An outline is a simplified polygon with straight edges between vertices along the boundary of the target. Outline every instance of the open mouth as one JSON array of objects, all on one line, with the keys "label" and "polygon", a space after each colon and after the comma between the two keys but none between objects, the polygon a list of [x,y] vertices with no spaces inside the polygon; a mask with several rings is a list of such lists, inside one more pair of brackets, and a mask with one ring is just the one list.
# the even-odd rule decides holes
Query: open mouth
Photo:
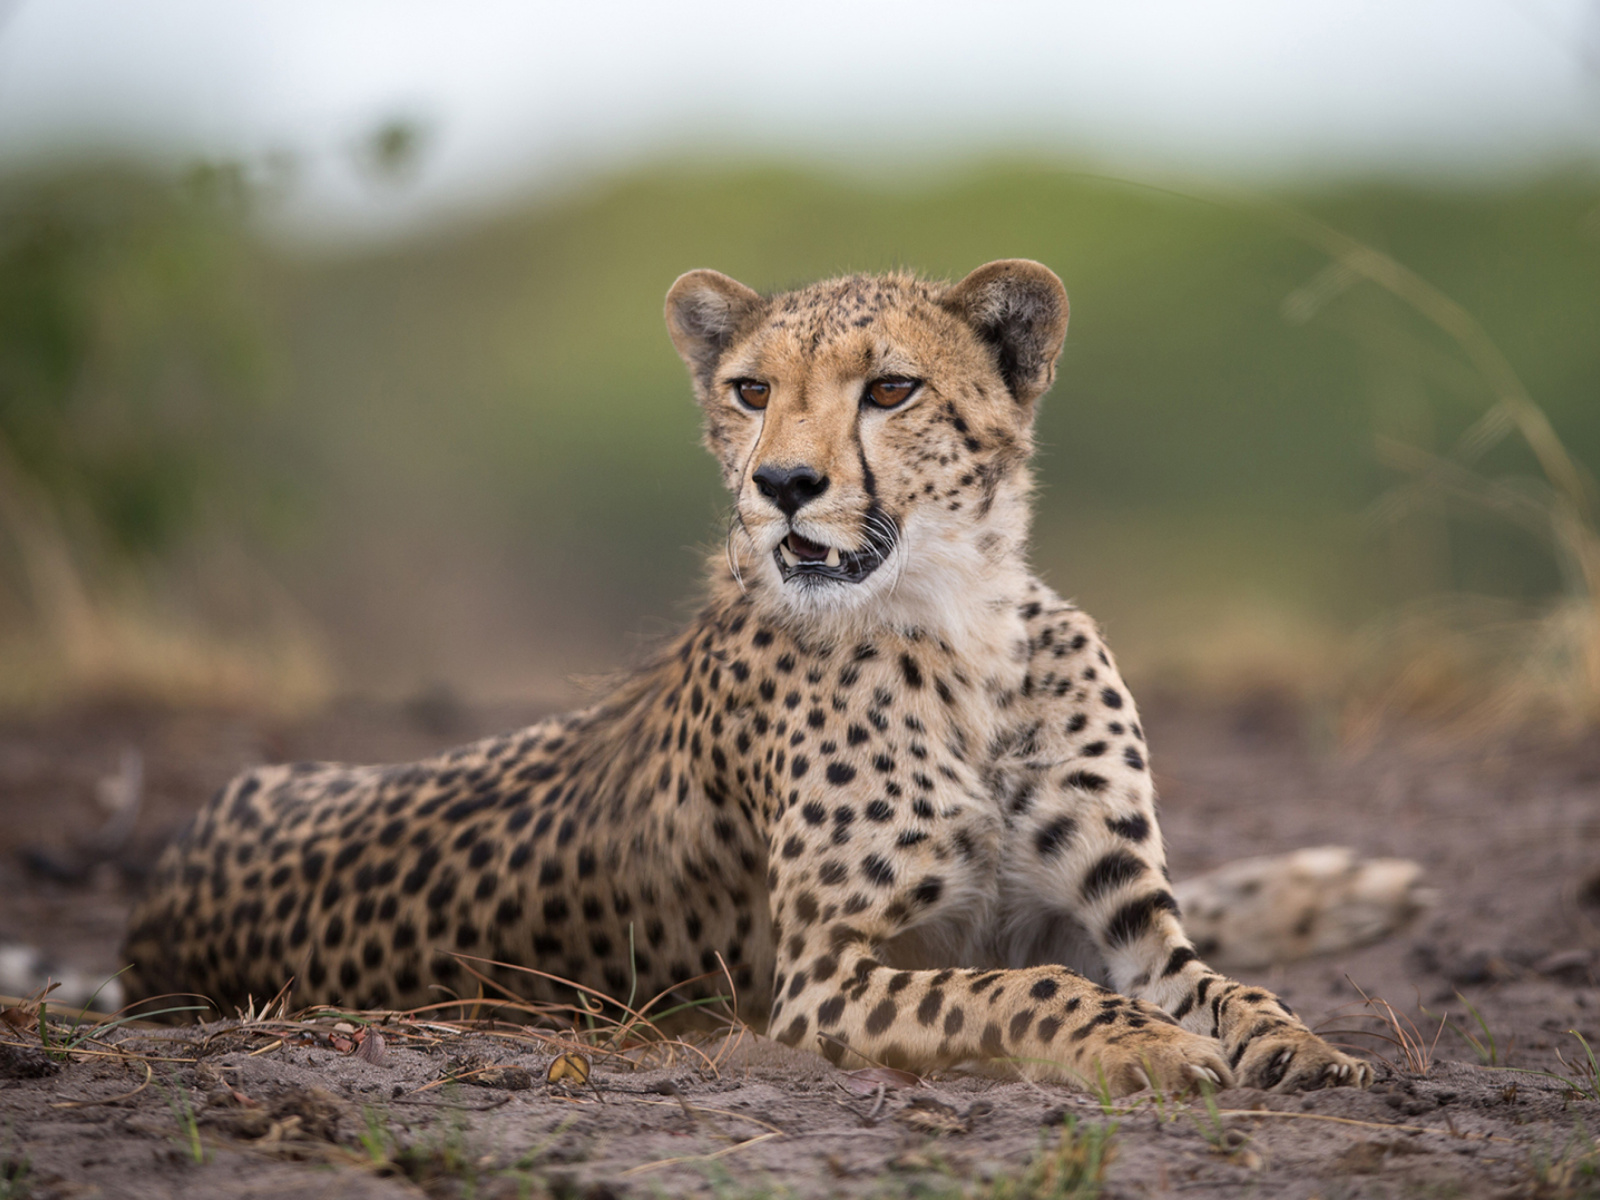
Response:
[{"label": "open mouth", "polygon": [[785,581],[798,578],[824,579],[858,584],[874,571],[887,557],[893,548],[895,539],[888,535],[893,528],[884,522],[885,528],[881,536],[875,526],[870,526],[866,544],[859,551],[847,551],[814,542],[793,531],[775,546],[774,556]]}]

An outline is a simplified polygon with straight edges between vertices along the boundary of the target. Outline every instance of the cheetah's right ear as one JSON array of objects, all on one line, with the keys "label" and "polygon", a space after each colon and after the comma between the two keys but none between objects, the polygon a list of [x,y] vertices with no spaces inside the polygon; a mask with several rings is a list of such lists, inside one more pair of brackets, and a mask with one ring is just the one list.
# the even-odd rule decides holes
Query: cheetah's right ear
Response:
[{"label": "cheetah's right ear", "polygon": [[998,367],[1007,387],[1020,404],[1029,404],[1050,388],[1067,329],[1069,313],[1067,294],[1059,278],[1044,265],[1030,260],[999,260],[980,267],[952,287],[941,297],[941,305],[967,322],[996,353]]},{"label": "cheetah's right ear", "polygon": [[702,394],[709,390],[717,363],[736,335],[764,302],[758,293],[727,276],[713,270],[699,269],[682,274],[669,289],[665,305],[665,315],[669,333],[677,350]]}]

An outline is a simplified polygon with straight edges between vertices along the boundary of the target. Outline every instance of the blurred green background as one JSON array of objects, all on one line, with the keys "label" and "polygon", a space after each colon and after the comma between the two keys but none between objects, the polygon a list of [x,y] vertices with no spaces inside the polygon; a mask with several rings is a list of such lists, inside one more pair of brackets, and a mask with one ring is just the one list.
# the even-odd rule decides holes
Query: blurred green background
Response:
[{"label": "blurred green background", "polygon": [[[1379,438],[1445,453],[1495,399],[1457,344],[1401,300],[1368,282],[1325,289],[1329,257],[1252,198],[1161,190],[1026,160],[984,161],[883,185],[844,174],[724,160],[637,168],[473,219],[374,245],[312,248],[261,234],[261,195],[225,166],[165,173],[111,166],[9,172],[0,192],[0,703],[24,707],[110,692],[207,702],[303,706],[333,695],[573,698],[573,677],[620,667],[693,609],[705,551],[719,546],[724,505],[685,378],[661,324],[661,298],[678,272],[710,265],[765,291],[839,272],[904,267],[952,279],[994,257],[1036,257],[1063,276],[1074,308],[1058,383],[1041,410],[1035,562],[1051,583],[1102,619],[1137,686],[1273,688],[1332,693],[1361,671],[1397,616],[1439,597],[1492,596],[1496,614],[1539,614],[1583,590],[1539,532],[1452,506],[1444,491],[1379,522],[1371,506],[1406,476],[1379,460]],[[1347,183],[1279,190],[1275,197],[1405,264],[1469,311],[1510,362],[1575,460],[1600,463],[1600,180],[1580,171],[1487,186]],[[1475,464],[1486,478],[1537,480],[1527,446],[1509,436]]]}]

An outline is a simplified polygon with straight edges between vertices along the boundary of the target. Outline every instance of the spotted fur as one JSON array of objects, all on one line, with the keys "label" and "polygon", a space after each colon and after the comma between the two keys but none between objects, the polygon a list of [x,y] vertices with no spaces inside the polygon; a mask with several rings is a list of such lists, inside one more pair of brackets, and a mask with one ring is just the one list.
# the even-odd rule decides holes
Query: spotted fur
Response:
[{"label": "spotted fur", "polygon": [[[715,272],[690,272],[668,294],[667,321],[705,412],[705,438],[734,497],[734,521],[702,614],[656,658],[595,707],[408,766],[264,766],[235,778],[169,850],[129,932],[133,995],[195,990],[232,1005],[269,996],[293,976],[296,1000],[388,1009],[478,992],[468,961],[523,996],[560,998],[560,984],[483,962],[520,963],[619,997],[674,988],[690,998],[737,987],[742,1014],[844,1066],[879,1062],[924,1071],[972,1059],[1115,1091],[1185,1088],[1202,1079],[1284,1089],[1368,1081],[1370,1071],[1317,1038],[1274,996],[1211,971],[1185,935],[1166,873],[1144,734],[1135,705],[1093,622],[1031,575],[1026,563],[1032,413],[1051,380],[1068,321],[1065,291],[1038,263],[994,262],[953,286],[902,275],[845,277],[766,298]],[[908,400],[880,408],[872,385],[886,379],[916,383]],[[785,547],[811,556],[786,569]]]}]

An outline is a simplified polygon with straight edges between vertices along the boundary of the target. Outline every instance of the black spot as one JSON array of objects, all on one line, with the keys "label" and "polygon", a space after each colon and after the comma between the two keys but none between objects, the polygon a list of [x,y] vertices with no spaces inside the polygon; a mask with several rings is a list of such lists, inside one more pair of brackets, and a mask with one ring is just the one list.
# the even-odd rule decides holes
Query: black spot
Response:
[{"label": "black spot", "polygon": [[1035,999],[1042,1001],[1047,1001],[1055,996],[1059,988],[1059,983],[1055,979],[1046,978],[1036,981],[1030,989],[1029,994]]},{"label": "black spot", "polygon": [[1108,687],[1102,690],[1101,695],[1102,701],[1109,707],[1115,709],[1120,709],[1124,703],[1122,695],[1115,689]]},{"label": "black spot", "polygon": [[864,811],[867,818],[872,821],[881,823],[890,820],[893,814],[893,809],[887,802],[881,799],[875,799],[868,804]]},{"label": "black spot", "polygon": [[312,851],[306,855],[302,861],[301,868],[304,879],[309,883],[317,883],[325,864],[325,855],[320,851]]},{"label": "black spot", "polygon": [[1107,927],[1105,936],[1108,944],[1115,948],[1128,944],[1148,930],[1153,924],[1158,913],[1165,911],[1177,915],[1178,907],[1170,893],[1160,891],[1146,896],[1125,905],[1114,914]]},{"label": "black spot", "polygon": [[834,761],[829,763],[826,769],[826,776],[829,782],[835,785],[849,784],[856,776],[856,769],[848,764],[840,761]]},{"label": "black spot", "polygon": [[934,876],[927,876],[919,883],[913,893],[913,900],[919,904],[928,905],[936,903],[942,895],[943,887],[943,882],[941,878]]},{"label": "black spot", "polygon": [[1092,901],[1104,893],[1139,877],[1146,871],[1145,863],[1126,851],[1116,850],[1104,856],[1094,864],[1086,874],[1081,889],[1085,901]]},{"label": "black spot", "polygon": [[829,1026],[837,1024],[842,1016],[846,1001],[844,995],[836,995],[821,1004],[817,1011],[818,1022],[819,1026]]},{"label": "black spot", "polygon": [[1097,757],[1103,755],[1107,749],[1107,744],[1103,741],[1096,741],[1083,747],[1082,752],[1086,757]]},{"label": "black spot", "polygon": [[862,863],[863,874],[874,884],[887,887],[894,883],[895,877],[893,869],[888,862],[878,855],[873,854],[865,857]]},{"label": "black spot", "polygon": [[437,864],[439,856],[437,849],[432,846],[427,846],[401,881],[402,890],[405,894],[413,895],[422,890],[426,885],[433,869]]},{"label": "black spot", "polygon": [[945,1036],[953,1036],[964,1027],[964,1010],[959,1006],[952,1006],[946,1013],[943,1029]]},{"label": "black spot", "polygon": [[1174,950],[1162,972],[1162,978],[1166,978],[1176,974],[1188,963],[1197,959],[1198,955],[1194,949],[1188,946],[1181,946]]},{"label": "black spot", "polygon": [[1081,732],[1086,727],[1087,721],[1086,715],[1082,713],[1076,713],[1068,722],[1066,726],[1066,730],[1069,734]]},{"label": "black spot", "polygon": [[914,689],[920,689],[923,685],[923,678],[920,667],[914,658],[908,654],[901,654],[900,659],[900,665],[902,674],[907,684]]},{"label": "black spot", "polygon": [[1088,771],[1078,770],[1070,773],[1062,779],[1062,785],[1066,787],[1077,788],[1098,794],[1104,790],[1108,783],[1107,779],[1097,774]]},{"label": "black spot", "polygon": [[1144,770],[1145,762],[1139,751],[1134,746],[1130,745],[1124,748],[1123,757],[1126,764],[1135,770]]},{"label": "black spot", "polygon": [[1151,832],[1148,819],[1143,814],[1134,814],[1130,816],[1115,819],[1107,818],[1106,823],[1110,830],[1120,836],[1136,843],[1145,841]]},{"label": "black spot", "polygon": [[979,1046],[980,1053],[987,1057],[1000,1057],[1004,1052],[1004,1046],[1000,1027],[997,1023],[989,1022],[985,1027],[980,1037]]},{"label": "black spot", "polygon": [[1038,830],[1035,836],[1036,850],[1043,856],[1053,856],[1059,853],[1066,842],[1070,840],[1076,830],[1076,823],[1072,817],[1063,816],[1057,818],[1048,825]]},{"label": "black spot", "polygon": [[888,1029],[899,1012],[896,1003],[889,999],[884,999],[877,1004],[868,1015],[865,1024],[866,1033],[873,1036],[879,1035]]}]

